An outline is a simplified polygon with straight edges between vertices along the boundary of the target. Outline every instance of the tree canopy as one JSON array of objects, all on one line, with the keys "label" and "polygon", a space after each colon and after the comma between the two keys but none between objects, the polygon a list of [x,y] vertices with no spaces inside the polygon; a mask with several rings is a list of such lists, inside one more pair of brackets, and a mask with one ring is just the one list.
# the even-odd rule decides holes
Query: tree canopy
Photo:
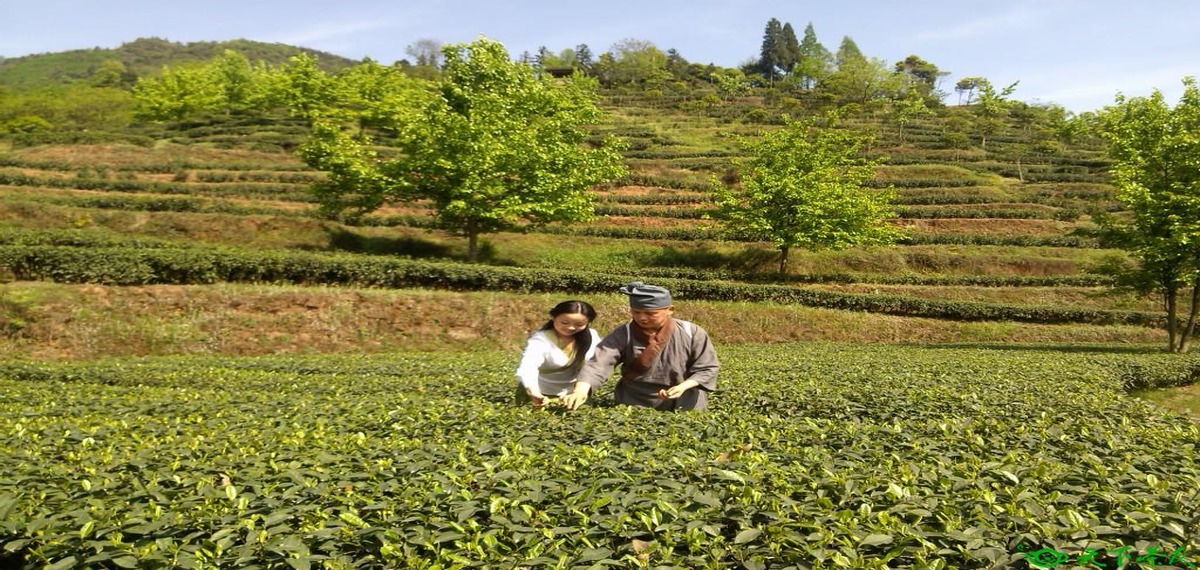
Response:
[{"label": "tree canopy", "polygon": [[[1148,97],[1118,98],[1118,104],[1105,110],[1102,119],[1103,130],[1109,141],[1109,154],[1114,161],[1111,171],[1118,198],[1129,210],[1127,218],[1108,221],[1108,226],[1118,237],[1118,243],[1133,255],[1139,264],[1125,276],[1129,282],[1141,284],[1143,291],[1160,293],[1167,316],[1168,342],[1172,352],[1188,352],[1200,306],[1200,92],[1193,77],[1184,79],[1185,89],[1178,104],[1172,109],[1158,90]],[[1190,288],[1186,324],[1179,323],[1180,293]]]},{"label": "tree canopy", "polygon": [[818,126],[812,121],[789,121],[781,128],[765,133],[760,140],[750,144],[750,158],[741,165],[741,183],[733,186],[717,185],[716,199],[723,222],[732,232],[753,235],[770,241],[781,251],[779,272],[786,272],[789,251],[794,248],[836,249],[865,244],[888,243],[896,237],[896,230],[885,221],[895,216],[890,207],[891,191],[864,189],[863,184],[874,176],[873,162],[864,158],[860,152],[866,141],[862,135],[846,129]]},{"label": "tree canopy", "polygon": [[[471,43],[445,46],[441,78],[428,90],[411,90],[388,97],[360,101],[364,112],[370,112],[386,139],[347,125],[344,115],[331,113],[315,122],[311,140],[301,150],[307,164],[331,174],[318,191],[323,204],[334,211],[349,208],[365,213],[390,202],[423,199],[432,201],[439,223],[468,237],[468,256],[474,261],[478,251],[477,236],[527,223],[538,224],[583,220],[592,215],[591,185],[619,176],[624,168],[618,149],[608,144],[591,149],[585,144],[586,126],[597,122],[600,112],[593,100],[594,83],[579,75],[562,82],[543,76],[528,64],[512,61],[502,44],[484,38]],[[390,149],[385,155],[375,148],[383,143]]]}]

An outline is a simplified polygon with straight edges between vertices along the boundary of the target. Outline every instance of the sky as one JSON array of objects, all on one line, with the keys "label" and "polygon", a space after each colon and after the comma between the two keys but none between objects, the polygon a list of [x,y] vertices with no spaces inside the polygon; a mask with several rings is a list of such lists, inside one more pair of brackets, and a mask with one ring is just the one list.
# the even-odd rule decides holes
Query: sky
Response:
[{"label": "sky", "polygon": [[1200,2],[1189,0],[701,0],[608,0],[603,2],[506,0],[322,0],[0,0],[0,58],[90,48],[114,48],[140,37],[156,37],[180,43],[245,39],[307,47],[354,59],[371,58],[386,65],[408,57],[405,48],[424,38],[444,43],[466,43],[483,36],[502,42],[514,58],[544,46],[554,53],[586,43],[596,56],[624,39],[647,40],[662,50],[675,49],[690,62],[735,67],[758,57],[765,25],[772,18],[791,24],[800,38],[809,23],[825,48],[835,52],[845,36],[851,38],[865,55],[891,64],[914,54],[949,73],[940,84],[949,105],[958,103],[954,85],[962,77],[985,77],[998,89],[1017,83],[1010,98],[1037,104],[1055,104],[1077,113],[1112,105],[1119,93],[1131,98],[1160,91],[1171,105],[1179,101],[1184,76],[1200,76]]}]

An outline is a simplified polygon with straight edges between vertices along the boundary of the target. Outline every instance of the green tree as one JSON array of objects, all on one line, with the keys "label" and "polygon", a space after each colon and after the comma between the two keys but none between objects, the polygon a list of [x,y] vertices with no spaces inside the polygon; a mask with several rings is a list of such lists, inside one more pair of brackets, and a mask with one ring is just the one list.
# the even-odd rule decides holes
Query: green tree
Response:
[{"label": "green tree", "polygon": [[591,49],[587,44],[579,44],[574,49],[577,68],[586,72],[590,72],[595,63]]},{"label": "green tree", "polygon": [[866,57],[851,38],[845,36],[836,56],[836,70],[824,79],[823,86],[843,103],[856,103],[863,106],[874,99],[893,96],[903,90],[903,78],[889,69],[883,60]]},{"label": "green tree", "polygon": [[830,127],[819,128],[812,122],[801,122],[788,119],[784,127],[766,133],[748,149],[750,158],[740,163],[741,183],[734,186],[717,185],[716,197],[720,218],[729,230],[771,241],[780,251],[779,272],[786,272],[789,253],[793,248],[818,249],[839,249],[857,245],[887,243],[895,239],[897,232],[886,220],[895,216],[890,207],[892,190],[868,190],[862,185],[874,176],[873,163],[860,153],[866,138],[850,130]]},{"label": "green tree", "polygon": [[977,101],[973,108],[977,120],[976,127],[980,135],[980,148],[986,149],[988,137],[997,132],[1004,126],[1004,119],[1008,117],[1013,107],[1013,102],[1008,98],[1015,90],[1019,82],[1015,82],[998,91],[986,78],[972,78],[979,92]]},{"label": "green tree", "polygon": [[915,55],[910,55],[895,64],[895,71],[904,75],[909,78],[911,86],[931,102],[936,101],[940,103],[945,95],[938,89],[938,84],[941,78],[949,74],[949,72],[942,71],[935,65]]},{"label": "green tree", "polygon": [[800,49],[798,40],[793,28],[790,23],[785,23],[781,29],[780,40],[776,48],[778,53],[777,58],[781,68],[787,73],[791,73],[799,60],[800,56]]},{"label": "green tree", "polygon": [[818,40],[813,26],[810,22],[806,27],[803,38],[798,46],[798,59],[792,71],[802,89],[813,89],[832,72],[834,57]]},{"label": "green tree", "polygon": [[775,18],[771,18],[766,25],[760,49],[760,57],[756,64],[757,70],[769,81],[774,81],[783,75],[791,72],[796,65],[800,57],[800,47],[793,28],[790,23],[784,24]]},{"label": "green tree", "polygon": [[919,90],[914,89],[908,91],[903,97],[893,100],[889,108],[888,116],[898,126],[898,139],[900,143],[905,143],[905,127],[915,119],[920,117],[932,115],[934,112],[929,107],[926,99]]},{"label": "green tree", "polygon": [[[1118,198],[1130,210],[1126,220],[1108,220],[1106,226],[1119,238],[1118,243],[1136,259],[1137,266],[1124,276],[1128,282],[1139,284],[1142,291],[1160,294],[1167,317],[1168,341],[1171,352],[1188,353],[1200,306],[1200,92],[1193,77],[1184,78],[1184,91],[1178,104],[1172,109],[1157,90],[1147,97],[1126,98],[1119,96],[1116,105],[1105,110],[1101,118],[1103,132],[1109,142],[1108,153],[1114,162],[1111,171]],[[1179,323],[1181,308],[1187,312],[1186,323]],[[1190,292],[1186,301],[1179,299],[1183,291]]]},{"label": "green tree", "polygon": [[368,58],[358,65],[352,66],[333,76],[330,87],[333,103],[327,103],[320,107],[321,113],[326,114],[335,109],[343,119],[355,122],[360,130],[373,129],[386,129],[395,122],[391,114],[397,109],[403,109],[405,104],[428,86],[429,82],[406,75],[401,68],[394,66],[384,66]]},{"label": "green tree", "polygon": [[591,185],[619,176],[625,169],[618,149],[609,145],[589,149],[585,144],[586,127],[601,118],[594,100],[594,81],[577,74],[565,83],[544,77],[529,65],[512,61],[502,44],[484,38],[468,44],[445,46],[443,74],[434,91],[412,91],[394,100],[385,98],[378,116],[388,120],[383,128],[392,136],[385,151],[377,150],[378,141],[365,133],[345,128],[345,123],[328,117],[317,121],[301,155],[307,164],[329,173],[328,181],[316,189],[323,206],[335,212],[351,208],[363,214],[389,202],[423,199],[431,201],[441,225],[468,237],[468,258],[477,259],[479,235],[521,225],[584,220],[592,215]]},{"label": "green tree", "polygon": [[756,65],[759,72],[769,81],[773,81],[778,78],[783,65],[779,59],[781,52],[785,50],[782,46],[782,24],[777,18],[771,18],[766,24],[760,48],[760,56]]},{"label": "green tree", "polygon": [[653,88],[660,87],[670,79],[671,75],[667,70],[668,56],[650,41],[631,38],[626,38],[615,43],[608,52],[602,55],[597,65],[596,75],[608,86],[639,86]]},{"label": "green tree", "polygon": [[212,63],[216,77],[222,88],[226,111],[245,110],[253,106],[258,86],[256,82],[255,73],[249,60],[241,53],[227,49],[219,56]]},{"label": "green tree", "polygon": [[157,76],[140,78],[134,86],[133,91],[136,102],[135,116],[141,119],[155,121],[180,120],[195,115],[214,112],[222,108],[224,97],[223,87],[209,65],[194,65],[173,68],[167,67]]},{"label": "green tree", "polygon": [[290,58],[282,69],[278,82],[279,93],[278,97],[293,114],[312,120],[335,106],[335,102],[339,99],[338,86],[333,77],[319,67],[317,58],[308,54],[300,54]]}]

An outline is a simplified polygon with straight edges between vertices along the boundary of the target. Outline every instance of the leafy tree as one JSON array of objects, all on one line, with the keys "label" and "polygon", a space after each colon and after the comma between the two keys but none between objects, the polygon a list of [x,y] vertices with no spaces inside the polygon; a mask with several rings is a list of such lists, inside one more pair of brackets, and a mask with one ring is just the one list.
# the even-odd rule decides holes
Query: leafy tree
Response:
[{"label": "leafy tree", "polygon": [[796,64],[793,68],[792,72],[797,78],[799,85],[805,89],[813,89],[828,76],[833,67],[833,55],[818,40],[813,26],[810,22],[805,29],[804,36],[798,47],[798,56]]},{"label": "leafy tree", "polygon": [[799,59],[800,49],[794,30],[790,24],[782,24],[777,18],[771,18],[766,25],[760,49],[760,56],[756,65],[758,72],[769,81],[774,81],[784,74],[791,72]]},{"label": "leafy tree", "polygon": [[949,72],[942,71],[935,65],[915,55],[909,55],[903,60],[895,64],[895,71],[904,75],[910,79],[910,83],[923,97],[941,102],[944,94],[940,92],[938,84],[941,78],[949,74]]},{"label": "leafy tree", "polygon": [[224,90],[210,66],[200,65],[171,68],[165,68],[159,76],[140,78],[133,88],[133,92],[137,105],[134,116],[142,119],[154,121],[179,120],[199,114],[214,112],[222,108],[224,97]]},{"label": "leafy tree", "polygon": [[223,54],[214,60],[213,66],[216,77],[222,88],[227,112],[236,110],[249,108],[253,103],[258,88],[256,84],[254,71],[248,59],[240,53],[230,50],[225,50]]},{"label": "leafy tree", "polygon": [[337,86],[332,76],[320,68],[316,57],[308,54],[299,54],[291,58],[281,71],[281,76],[279,80],[280,90],[278,97],[293,114],[313,120],[327,109],[331,108],[338,99]]},{"label": "leafy tree", "polygon": [[649,41],[631,38],[626,38],[615,43],[608,52],[602,55],[596,67],[596,74],[604,84],[611,86],[634,86],[657,87],[668,81],[672,77],[667,70],[668,55]]},{"label": "leafy tree", "polygon": [[998,91],[986,78],[973,78],[979,91],[979,97],[973,109],[977,119],[977,126],[981,139],[980,147],[986,149],[988,136],[1000,130],[1004,125],[1004,120],[1010,113],[1014,103],[1008,98],[1015,90],[1019,82],[1015,82]]},{"label": "leafy tree", "polygon": [[889,69],[885,61],[875,58],[869,58],[862,53],[851,38],[845,36],[836,56],[837,69],[826,78],[823,84],[825,88],[844,103],[866,104],[873,99],[889,97],[902,91],[903,81],[901,77]]},{"label": "leafy tree", "polygon": [[987,80],[981,77],[965,77],[956,82],[955,89],[959,96],[958,102],[961,106],[963,103],[963,95],[966,94],[966,106],[972,103],[975,91],[980,87],[980,83]]},{"label": "leafy tree", "polygon": [[124,63],[117,59],[106,59],[94,68],[89,75],[88,81],[92,86],[101,87],[105,87],[122,88],[131,87],[134,81],[136,81],[136,76],[128,70]]},{"label": "leafy tree", "polygon": [[900,143],[905,143],[905,127],[915,119],[919,117],[933,115],[933,110],[929,108],[926,98],[917,90],[909,90],[904,96],[892,101],[889,111],[889,115],[892,121],[898,125],[898,138]]},{"label": "leafy tree", "polygon": [[413,58],[411,63],[416,66],[423,66],[436,69],[440,68],[443,63],[442,43],[436,40],[428,38],[423,38],[405,47],[405,53]]},{"label": "leafy tree", "polygon": [[689,63],[675,48],[669,48],[666,53],[667,58],[665,64],[665,68],[671,75],[680,80],[686,80],[689,76]]},{"label": "leafy tree", "polygon": [[376,129],[385,129],[394,122],[394,110],[403,108],[406,103],[425,89],[428,82],[410,77],[397,67],[384,66],[368,58],[358,65],[346,69],[333,77],[330,87],[335,104],[318,107],[320,113],[329,116],[334,113],[344,120],[356,122],[359,130]]},{"label": "leafy tree", "polygon": [[410,90],[395,98],[382,98],[376,115],[387,121],[382,127],[392,136],[389,150],[377,150],[378,140],[360,131],[350,131],[333,114],[318,120],[301,154],[307,164],[329,173],[329,180],[317,189],[322,204],[332,212],[349,208],[363,214],[390,202],[423,199],[431,201],[441,224],[468,237],[468,258],[477,259],[479,235],[527,224],[585,220],[593,213],[589,186],[619,176],[624,169],[618,149],[611,146],[585,148],[586,125],[594,124],[601,115],[594,101],[594,82],[578,74],[564,83],[543,77],[528,65],[512,61],[501,44],[484,38],[468,44],[445,46],[443,75],[433,91]]},{"label": "leafy tree", "polygon": [[[1108,220],[1106,226],[1119,238],[1118,243],[1132,254],[1138,265],[1125,275],[1127,281],[1138,284],[1143,291],[1160,294],[1167,315],[1168,341],[1171,352],[1188,353],[1200,308],[1200,92],[1193,77],[1184,78],[1185,89],[1178,104],[1172,109],[1157,90],[1147,97],[1125,98],[1119,95],[1116,106],[1105,109],[1101,119],[1103,132],[1109,142],[1108,153],[1114,161],[1111,171],[1118,198],[1130,210],[1127,220]],[[1186,324],[1179,321],[1181,308],[1187,312]],[[1190,289],[1188,299],[1181,302],[1181,293]]]},{"label": "leafy tree", "polygon": [[896,230],[885,221],[894,216],[890,207],[891,191],[874,191],[863,188],[863,183],[873,177],[873,162],[864,158],[860,151],[866,142],[864,137],[852,131],[838,128],[818,128],[813,122],[801,122],[788,119],[784,127],[765,133],[760,140],[750,145],[750,158],[740,164],[741,183],[735,186],[717,185],[716,196],[720,217],[729,230],[770,240],[780,251],[779,272],[786,273],[789,251],[794,248],[836,249],[865,244],[888,243],[896,238]]},{"label": "leafy tree", "polygon": [[769,81],[773,81],[778,78],[782,65],[778,58],[782,49],[782,24],[777,18],[771,18],[766,25],[760,49],[760,55],[757,65],[758,71]]},{"label": "leafy tree", "polygon": [[580,44],[575,47],[575,58],[577,67],[586,72],[590,71],[595,63],[592,51],[587,44]]},{"label": "leafy tree", "polygon": [[714,71],[711,77],[715,83],[717,90],[721,97],[727,100],[734,97],[749,94],[752,89],[749,81],[741,70],[728,68],[724,68]]}]

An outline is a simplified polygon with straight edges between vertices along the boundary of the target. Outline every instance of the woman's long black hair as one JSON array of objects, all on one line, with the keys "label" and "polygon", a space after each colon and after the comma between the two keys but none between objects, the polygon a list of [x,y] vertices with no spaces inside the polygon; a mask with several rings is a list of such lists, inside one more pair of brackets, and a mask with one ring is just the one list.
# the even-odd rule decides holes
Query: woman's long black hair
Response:
[{"label": "woman's long black hair", "polygon": [[565,314],[581,314],[586,316],[589,326],[574,333],[575,345],[575,352],[571,360],[564,368],[570,368],[577,371],[581,368],[586,354],[591,347],[592,337],[590,324],[596,318],[596,312],[592,305],[584,301],[578,300],[568,300],[559,303],[549,310],[551,318],[538,330],[552,330],[554,325],[554,317]]}]

